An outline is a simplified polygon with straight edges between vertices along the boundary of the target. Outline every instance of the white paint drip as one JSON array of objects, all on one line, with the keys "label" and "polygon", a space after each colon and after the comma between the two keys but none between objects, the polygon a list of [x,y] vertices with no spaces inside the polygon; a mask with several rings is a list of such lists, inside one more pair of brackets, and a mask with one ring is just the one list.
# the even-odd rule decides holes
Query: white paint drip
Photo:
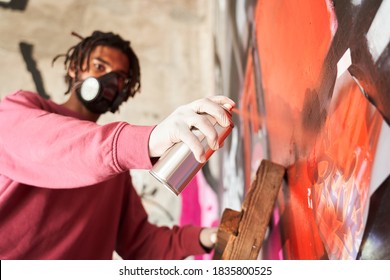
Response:
[{"label": "white paint drip", "polygon": [[362,0],[352,0],[351,3],[356,6],[360,6],[362,2]]},{"label": "white paint drip", "polygon": [[330,16],[330,28],[332,36],[333,37],[336,32],[338,27],[338,22],[335,13],[334,8],[333,1],[329,0],[326,1],[326,6]]},{"label": "white paint drip", "polygon": [[351,56],[351,54],[349,47],[338,62],[337,65],[337,78],[339,78],[349,67],[352,63]]},{"label": "white paint drip", "polygon": [[383,1],[379,9],[378,10],[374,19],[366,36],[368,43],[369,50],[372,56],[374,62],[376,62],[388,44],[390,40],[390,1]]}]

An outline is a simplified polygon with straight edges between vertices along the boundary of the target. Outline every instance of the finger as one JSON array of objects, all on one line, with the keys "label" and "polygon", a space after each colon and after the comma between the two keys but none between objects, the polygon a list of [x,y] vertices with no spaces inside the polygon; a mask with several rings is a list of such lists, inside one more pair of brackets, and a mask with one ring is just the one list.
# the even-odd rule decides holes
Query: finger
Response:
[{"label": "finger", "polygon": [[[200,114],[196,113],[193,109],[189,110],[187,106],[183,106],[178,108],[175,113],[176,117],[180,122],[176,124],[179,128],[174,131],[176,132],[170,138],[173,143],[178,142],[183,140],[181,135],[184,131],[188,131],[192,130],[193,134],[195,131],[196,128],[196,132],[200,133],[198,138],[201,140],[206,137],[207,142],[210,147],[215,150],[219,148],[218,137],[218,133],[214,127],[215,121],[211,115],[205,114]],[[205,149],[208,147],[204,147]]]},{"label": "finger", "polygon": [[234,107],[235,107],[235,102],[229,98],[225,96],[221,95],[215,95],[217,96],[213,96],[209,97],[209,99],[218,104],[224,107],[229,111]]},{"label": "finger", "polygon": [[193,154],[195,158],[198,162],[203,163],[206,161],[205,152],[204,148],[197,136],[192,132],[188,129],[184,130],[182,130],[180,136],[179,136],[181,141],[187,145]]},{"label": "finger", "polygon": [[193,122],[191,124],[192,127],[197,129],[198,130],[192,132],[200,131],[198,132],[202,133],[200,134],[206,138],[208,145],[211,149],[216,150],[219,148],[218,135],[218,134],[213,124],[210,119],[210,116],[203,114],[204,115],[197,114],[196,113],[192,119]]},{"label": "finger", "polygon": [[[223,96],[218,96],[214,97],[218,102],[214,102],[214,101],[208,98],[198,100],[190,104],[191,107],[193,111],[199,114],[205,113],[208,114],[214,118],[221,126],[226,127],[233,124],[232,123],[231,118],[229,112],[219,103],[218,103],[219,101],[223,103],[226,100],[231,100]],[[230,104],[232,103],[226,103],[225,107],[234,106]]]}]

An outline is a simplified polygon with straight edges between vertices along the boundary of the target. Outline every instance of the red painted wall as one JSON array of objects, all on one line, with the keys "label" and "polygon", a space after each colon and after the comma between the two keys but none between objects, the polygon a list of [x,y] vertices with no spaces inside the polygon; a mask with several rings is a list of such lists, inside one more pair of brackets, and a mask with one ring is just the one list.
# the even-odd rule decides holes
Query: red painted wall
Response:
[{"label": "red painted wall", "polygon": [[[262,251],[262,259],[357,259],[364,232],[369,205],[372,168],[382,124],[390,109],[384,105],[388,100],[389,79],[385,75],[386,69],[378,65],[367,50],[366,33],[377,13],[382,1],[363,2],[358,6],[347,1],[321,1],[299,0],[260,1],[256,4],[254,25],[255,43],[249,48],[243,91],[239,96],[237,112],[243,145],[245,178],[248,183],[260,157],[254,153],[258,131],[263,131],[267,147],[265,155],[273,161],[286,166],[287,176],[277,201],[268,237]],[[390,61],[387,46],[381,59],[386,62]],[[366,69],[374,69],[378,72],[373,74]]]}]

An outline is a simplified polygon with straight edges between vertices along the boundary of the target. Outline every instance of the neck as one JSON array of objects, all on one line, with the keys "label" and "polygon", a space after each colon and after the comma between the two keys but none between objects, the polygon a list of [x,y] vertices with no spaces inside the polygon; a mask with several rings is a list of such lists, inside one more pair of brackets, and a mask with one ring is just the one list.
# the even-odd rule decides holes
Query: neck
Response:
[{"label": "neck", "polygon": [[96,122],[99,119],[100,115],[91,112],[83,106],[83,105],[79,100],[75,93],[71,93],[70,98],[64,103],[61,105],[68,109],[78,113],[79,114],[80,114],[86,119],[90,121]]}]

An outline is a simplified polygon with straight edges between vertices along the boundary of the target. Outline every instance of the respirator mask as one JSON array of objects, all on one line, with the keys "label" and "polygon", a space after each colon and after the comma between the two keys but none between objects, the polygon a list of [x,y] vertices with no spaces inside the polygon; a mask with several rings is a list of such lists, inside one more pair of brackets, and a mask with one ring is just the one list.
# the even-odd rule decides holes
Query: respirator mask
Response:
[{"label": "respirator mask", "polygon": [[102,114],[108,111],[115,112],[123,101],[126,100],[128,95],[129,79],[126,79],[122,90],[120,92],[118,88],[120,75],[115,72],[110,72],[98,78],[94,77],[89,77],[84,80],[76,86],[76,93],[79,99],[89,111],[98,114]]}]

